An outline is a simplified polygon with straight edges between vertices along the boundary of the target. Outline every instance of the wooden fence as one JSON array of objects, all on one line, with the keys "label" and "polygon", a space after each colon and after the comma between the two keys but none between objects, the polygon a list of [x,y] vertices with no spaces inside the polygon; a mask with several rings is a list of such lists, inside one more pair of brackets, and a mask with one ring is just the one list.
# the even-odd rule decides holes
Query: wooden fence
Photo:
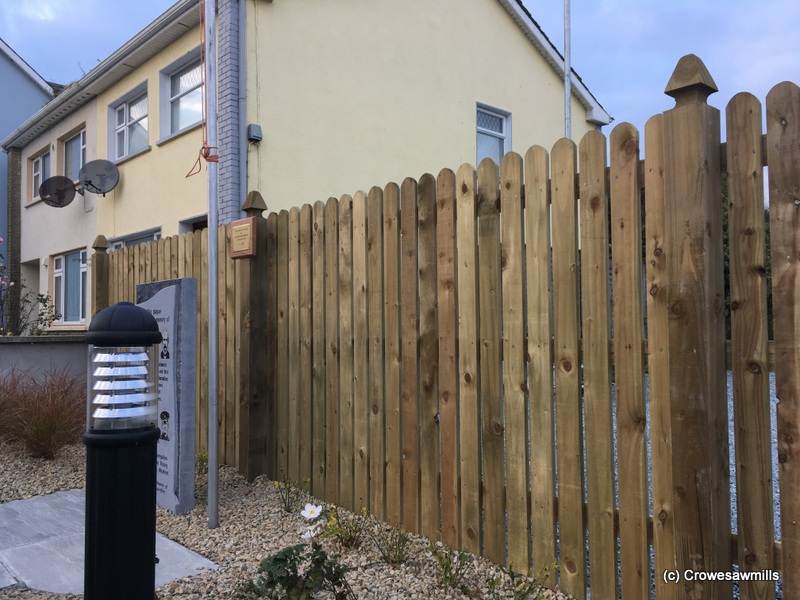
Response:
[{"label": "wooden fence", "polygon": [[[608,138],[591,131],[578,144],[560,139],[550,151],[535,145],[524,156],[508,153],[499,167],[490,161],[388,185],[258,218],[259,260],[233,261],[220,229],[220,457],[251,476],[262,473],[306,487],[316,496],[481,555],[519,571],[537,573],[576,597],[641,599],[649,596],[651,568],[658,598],[731,597],[731,582],[664,581],[665,569],[718,571],[780,569],[783,598],[800,598],[800,88],[790,82],[778,85],[767,95],[767,133],[762,135],[760,101],[748,94],[737,94],[726,107],[727,143],[720,144],[720,112],[705,102],[716,87],[701,61],[691,55],[681,59],[667,87],[677,106],[647,121],[641,161],[639,132],[627,122],[616,125]],[[110,254],[108,300],[130,299],[134,283],[186,273],[199,278],[205,299],[204,234],[192,234]],[[732,371],[737,526],[732,532],[726,376],[726,276],[730,289],[730,340],[727,365]],[[772,463],[767,299],[770,280],[777,393],[777,467]],[[775,598],[773,581],[741,583],[741,598]],[[773,466],[780,472],[780,541],[774,536]],[[765,241],[763,167],[769,165],[769,254]],[[203,428],[205,366],[201,356],[199,412]],[[721,183],[727,177],[728,222],[723,226]],[[729,274],[723,268],[724,238],[727,234]]]}]

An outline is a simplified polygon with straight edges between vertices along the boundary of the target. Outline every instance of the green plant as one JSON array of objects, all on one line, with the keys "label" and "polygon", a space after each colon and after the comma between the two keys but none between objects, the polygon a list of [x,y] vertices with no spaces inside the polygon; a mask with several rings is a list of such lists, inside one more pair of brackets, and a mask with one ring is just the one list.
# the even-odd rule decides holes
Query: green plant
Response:
[{"label": "green plant", "polygon": [[21,443],[30,455],[47,459],[54,458],[59,449],[68,444],[78,442],[84,429],[84,383],[63,370],[50,371],[37,378],[27,372],[15,370],[0,379],[0,436],[12,442]]},{"label": "green plant", "polygon": [[278,491],[282,507],[285,513],[290,513],[294,512],[301,497],[301,491],[285,480],[281,482],[273,482],[274,486]]},{"label": "green plant", "polygon": [[467,595],[469,591],[465,585],[464,578],[471,564],[470,556],[467,552],[461,551],[455,551],[439,543],[430,542],[430,550],[438,569],[439,578],[441,585],[447,589],[459,590]]},{"label": "green plant", "polygon": [[407,533],[397,529],[391,528],[380,528],[377,533],[370,533],[371,538],[379,552],[383,561],[392,566],[397,566],[406,562],[409,557],[409,545],[410,539]]},{"label": "green plant", "polygon": [[256,578],[242,585],[238,591],[238,595],[241,600],[270,599],[307,600],[322,592],[332,593],[337,600],[356,599],[346,579],[347,567],[339,562],[335,557],[329,557],[319,543],[314,542],[310,545],[302,544],[290,546],[261,561]]},{"label": "green plant", "polygon": [[328,513],[328,519],[324,535],[335,540],[343,547],[349,549],[354,549],[359,547],[362,541],[363,525],[361,521],[356,517],[344,518],[340,518],[337,510],[333,507]]},{"label": "green plant", "polygon": [[196,462],[197,472],[201,474],[207,474],[208,470],[208,455],[203,451],[198,451],[196,458]]},{"label": "green plant", "polygon": [[510,591],[514,600],[542,600],[550,590],[543,583],[547,578],[551,568],[544,568],[543,570],[532,577],[523,576],[513,572],[509,569],[504,569],[510,580]]}]

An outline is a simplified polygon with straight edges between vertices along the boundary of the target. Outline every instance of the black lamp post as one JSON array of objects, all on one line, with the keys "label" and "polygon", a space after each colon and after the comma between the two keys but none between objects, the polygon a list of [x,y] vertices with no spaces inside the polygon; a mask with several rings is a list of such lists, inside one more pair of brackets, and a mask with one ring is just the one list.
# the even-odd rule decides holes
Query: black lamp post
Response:
[{"label": "black lamp post", "polygon": [[147,600],[155,598],[155,559],[156,453],[159,431],[156,425],[158,416],[158,366],[157,345],[163,340],[155,319],[148,311],[126,302],[111,306],[97,313],[92,320],[88,333],[87,423],[84,439],[87,449],[84,597],[88,600]]}]

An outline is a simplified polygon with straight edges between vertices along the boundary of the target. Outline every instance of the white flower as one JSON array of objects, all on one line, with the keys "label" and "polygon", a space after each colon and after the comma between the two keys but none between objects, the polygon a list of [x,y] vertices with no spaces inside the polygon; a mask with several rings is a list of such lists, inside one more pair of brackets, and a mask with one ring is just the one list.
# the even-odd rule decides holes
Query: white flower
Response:
[{"label": "white flower", "polygon": [[320,532],[322,528],[322,523],[317,523],[305,529],[301,536],[303,540],[307,541],[317,536]]},{"label": "white flower", "polygon": [[301,513],[304,518],[309,521],[313,521],[318,518],[321,514],[322,510],[322,506],[315,505],[310,503],[307,503]]}]

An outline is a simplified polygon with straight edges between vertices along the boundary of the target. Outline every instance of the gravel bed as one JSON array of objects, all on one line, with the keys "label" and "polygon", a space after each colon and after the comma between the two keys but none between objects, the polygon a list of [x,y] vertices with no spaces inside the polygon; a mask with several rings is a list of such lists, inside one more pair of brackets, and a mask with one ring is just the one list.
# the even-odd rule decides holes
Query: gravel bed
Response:
[{"label": "gravel bed", "polygon": [[[173,581],[156,590],[159,599],[235,599],[237,586],[255,575],[261,559],[287,546],[304,542],[300,536],[306,524],[298,513],[304,502],[315,500],[302,494],[297,500],[297,510],[286,514],[274,483],[261,476],[250,484],[230,467],[221,467],[219,481],[220,526],[212,531],[207,526],[205,474],[197,477],[197,507],[187,515],[177,516],[158,509],[157,528],[159,532],[205,556],[219,565],[219,570]],[[344,550],[332,539],[323,539],[323,545],[329,553],[338,555],[341,561],[352,568],[346,577],[358,599],[404,599],[511,598],[512,594],[500,591],[509,588],[508,576],[491,562],[472,556],[464,581],[470,591],[469,596],[442,588],[438,580],[438,572],[426,539],[411,535],[408,562],[395,568],[385,564],[368,536],[364,535],[360,549]],[[53,462],[27,458],[18,448],[3,443],[0,447],[0,502],[83,486],[84,453],[82,445],[66,447]],[[19,600],[74,600],[82,596],[51,594],[16,587],[0,590],[0,598]],[[376,532],[387,527],[372,519],[364,519],[364,527]],[[540,598],[563,599],[565,595],[547,591]],[[339,509],[340,519],[353,517],[346,511]],[[496,581],[495,589],[490,590],[490,580]]]},{"label": "gravel bed", "polygon": [[55,460],[28,457],[21,446],[0,441],[0,503],[40,495],[44,495],[62,490],[82,488],[84,484],[85,462],[85,450],[82,444],[66,446],[59,451]]}]

